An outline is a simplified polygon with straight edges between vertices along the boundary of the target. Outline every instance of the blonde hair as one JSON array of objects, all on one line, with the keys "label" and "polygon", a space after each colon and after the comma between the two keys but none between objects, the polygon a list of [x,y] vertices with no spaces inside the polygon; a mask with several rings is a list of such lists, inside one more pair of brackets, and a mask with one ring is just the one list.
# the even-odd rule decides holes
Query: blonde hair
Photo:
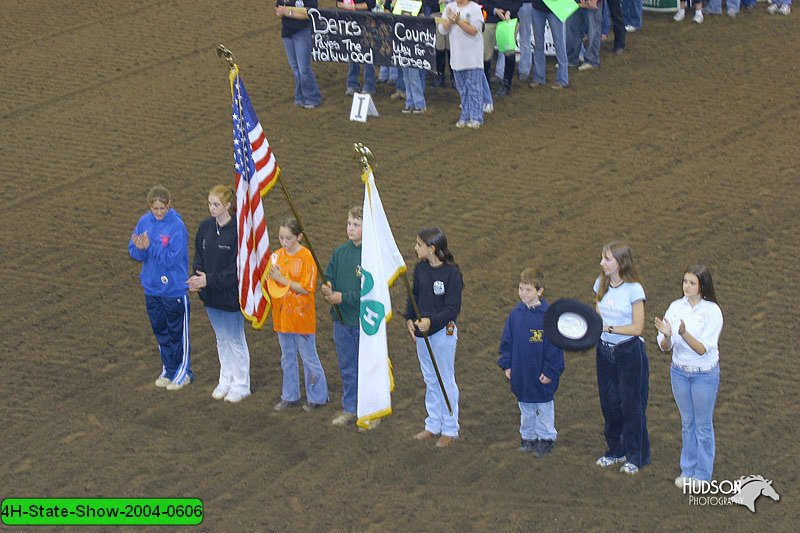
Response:
[{"label": "blonde hair", "polygon": [[[619,266],[619,276],[625,282],[641,282],[640,278],[634,264],[632,251],[627,243],[620,241],[612,241],[604,246],[602,250],[602,254],[610,253],[616,260]],[[600,285],[595,300],[599,302],[607,291],[610,283],[609,277],[603,272],[601,267],[601,274]]]},{"label": "blonde hair", "polygon": [[233,205],[232,201],[233,197],[233,191],[231,187],[224,185],[218,184],[211,188],[209,192],[209,196],[213,196],[217,198],[224,204],[230,203]]},{"label": "blonde hair", "polygon": [[527,267],[520,273],[520,277],[519,284],[526,284],[534,286],[537,290],[544,289],[544,277],[540,269],[531,267]]}]

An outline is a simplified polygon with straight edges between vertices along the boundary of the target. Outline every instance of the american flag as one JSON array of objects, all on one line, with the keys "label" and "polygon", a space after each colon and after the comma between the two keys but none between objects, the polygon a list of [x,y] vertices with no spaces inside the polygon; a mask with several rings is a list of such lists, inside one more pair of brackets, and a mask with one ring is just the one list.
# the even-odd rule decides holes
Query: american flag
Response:
[{"label": "american flag", "polygon": [[231,72],[232,96],[233,146],[236,181],[236,193],[238,236],[238,253],[237,258],[240,307],[245,317],[251,321],[253,328],[260,329],[268,315],[271,305],[267,291],[265,274],[271,253],[266,221],[264,216],[263,199],[278,179],[280,171],[237,69]]}]

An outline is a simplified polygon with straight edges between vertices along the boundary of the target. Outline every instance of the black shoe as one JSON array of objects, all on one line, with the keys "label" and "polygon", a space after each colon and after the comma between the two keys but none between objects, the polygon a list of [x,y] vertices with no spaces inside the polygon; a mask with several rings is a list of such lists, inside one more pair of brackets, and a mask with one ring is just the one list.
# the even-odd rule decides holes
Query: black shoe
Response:
[{"label": "black shoe", "polygon": [[521,439],[521,445],[517,451],[527,453],[534,452],[537,446],[540,441],[538,440],[531,440]]},{"label": "black shoe", "polygon": [[532,451],[536,457],[540,458],[550,453],[553,449],[555,445],[555,440],[538,440],[536,448]]},{"label": "black shoe", "polygon": [[504,85],[500,88],[496,94],[497,99],[498,98],[502,98],[508,95],[511,91],[510,87],[508,87]]}]

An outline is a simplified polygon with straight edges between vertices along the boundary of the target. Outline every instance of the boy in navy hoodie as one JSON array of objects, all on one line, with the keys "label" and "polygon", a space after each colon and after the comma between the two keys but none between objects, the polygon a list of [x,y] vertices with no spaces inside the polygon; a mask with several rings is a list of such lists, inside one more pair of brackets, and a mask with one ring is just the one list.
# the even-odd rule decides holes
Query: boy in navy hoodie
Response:
[{"label": "boy in navy hoodie", "polygon": [[546,301],[540,299],[544,291],[543,275],[538,269],[526,268],[520,273],[519,292],[521,302],[514,307],[506,322],[501,341],[498,364],[504,371],[506,377],[510,382],[512,391],[517,398],[521,414],[520,431],[522,444],[518,451],[534,453],[535,457],[542,457],[552,451],[557,435],[554,423],[554,395],[558,387],[559,378],[565,367],[563,350],[551,344],[544,335],[543,321],[548,305]]}]

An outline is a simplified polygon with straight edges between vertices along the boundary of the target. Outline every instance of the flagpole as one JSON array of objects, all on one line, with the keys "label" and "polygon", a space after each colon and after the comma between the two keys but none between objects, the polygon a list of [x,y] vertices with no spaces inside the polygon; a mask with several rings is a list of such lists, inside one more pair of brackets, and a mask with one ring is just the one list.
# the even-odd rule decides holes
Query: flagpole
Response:
[{"label": "flagpole", "polygon": [[[323,284],[327,283],[324,273],[301,219],[287,188],[281,176],[282,172],[277,172],[277,180],[280,184],[283,192],[301,231],[304,236],[305,245],[309,250],[318,270],[319,276]],[[224,45],[220,44],[216,47],[218,56],[226,60],[229,64],[231,71],[238,71],[238,67],[235,62],[235,59],[231,51],[227,49]],[[337,304],[333,304],[340,322],[344,323],[343,317]],[[241,114],[241,102],[238,102],[240,114]]]},{"label": "flagpole", "polygon": [[[452,408],[437,364],[433,352],[427,333],[428,332],[421,332],[432,364],[441,390],[449,412],[452,417],[453,414]],[[359,160],[362,167],[362,174],[367,174],[372,171],[371,164],[372,154],[368,147],[360,143],[354,143],[354,150],[358,155]],[[408,297],[412,304],[417,320],[421,320],[421,312],[416,301],[413,296],[413,293],[405,271],[403,271],[402,276]]]}]

